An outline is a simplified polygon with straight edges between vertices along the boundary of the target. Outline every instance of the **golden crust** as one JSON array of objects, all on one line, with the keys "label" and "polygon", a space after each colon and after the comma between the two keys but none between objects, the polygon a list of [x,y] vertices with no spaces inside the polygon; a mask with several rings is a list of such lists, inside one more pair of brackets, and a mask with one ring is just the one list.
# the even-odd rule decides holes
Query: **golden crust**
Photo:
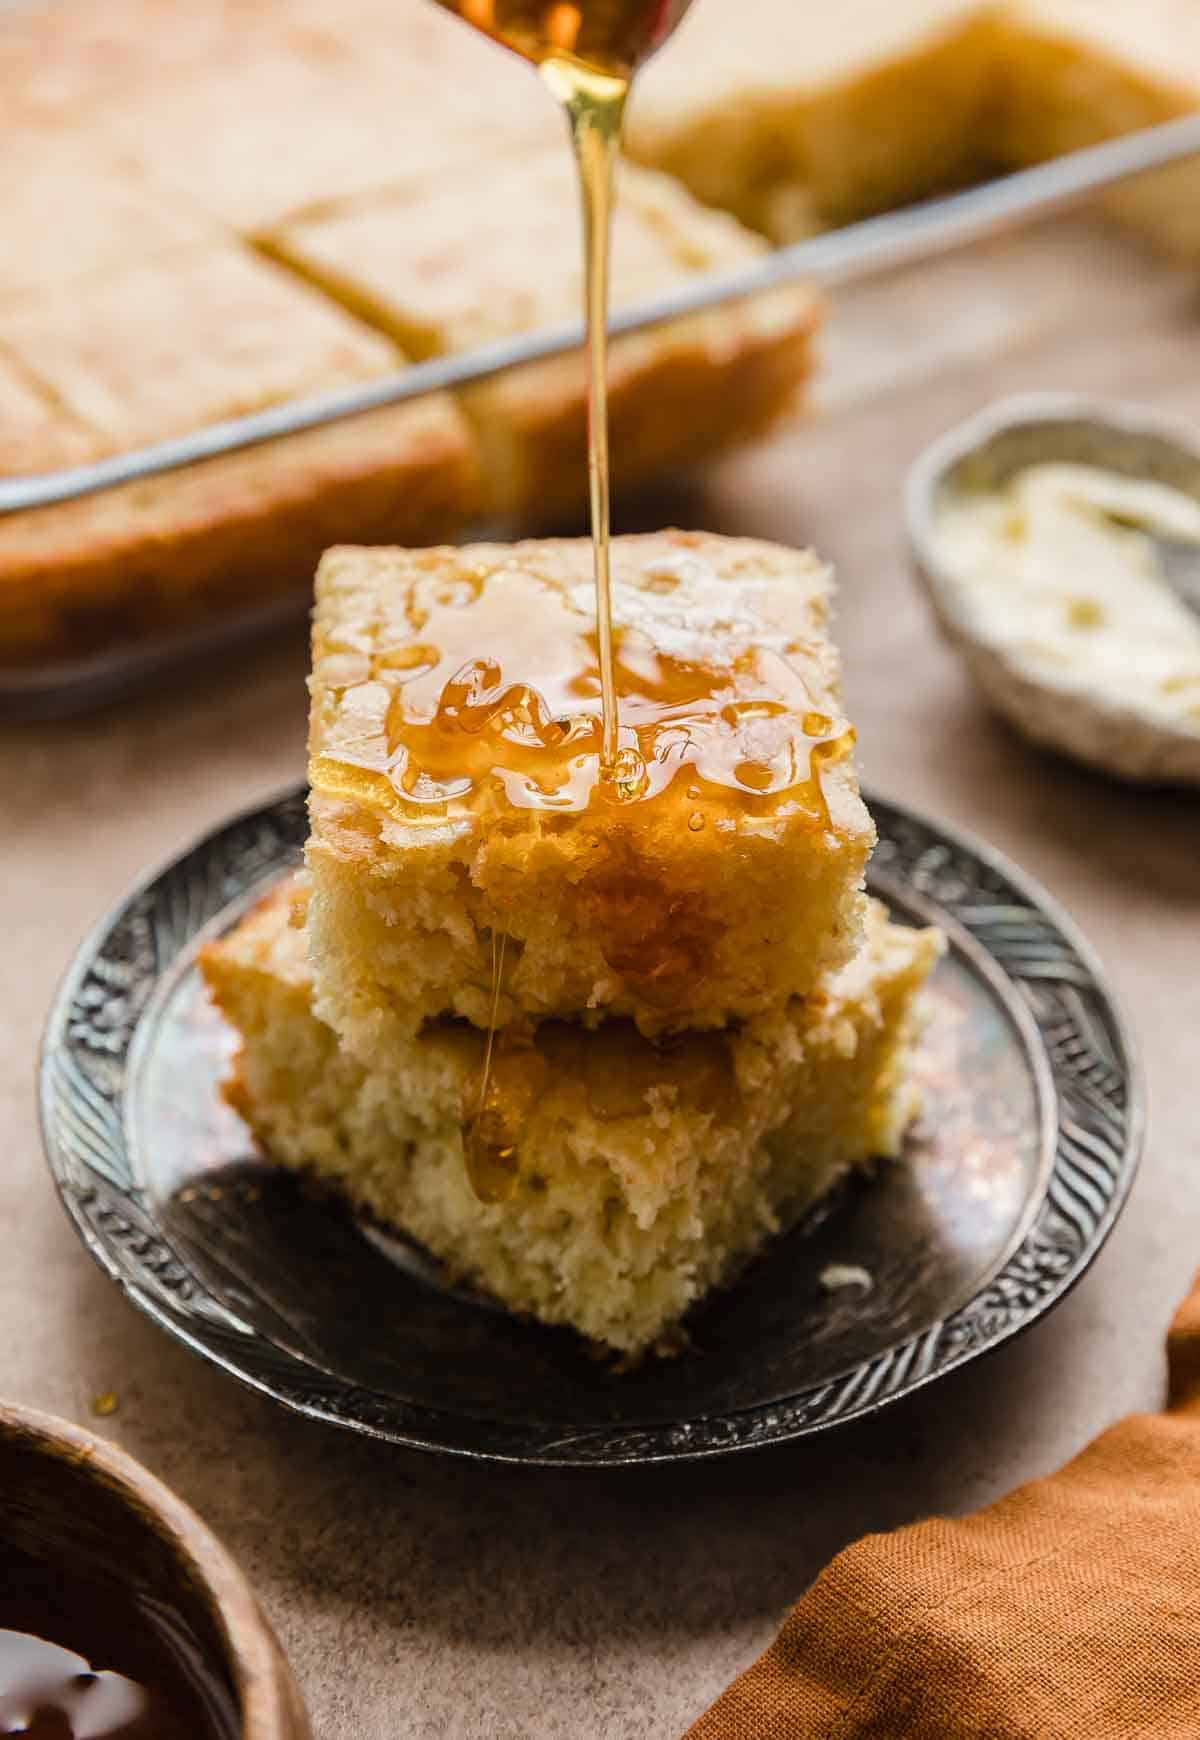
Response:
[{"label": "golden crust", "polygon": [[[1147,127],[1194,110],[1200,102],[1200,18],[1190,0],[1109,0],[1099,7],[1090,0],[1012,0],[1001,14],[1000,102],[996,106],[996,155],[1007,164],[1033,163],[1136,128]],[[1200,171],[1193,160],[1141,178],[1105,197],[1113,214],[1147,232],[1161,245],[1193,260],[1200,251]]]},{"label": "golden crust", "polygon": [[703,200],[733,211],[755,227],[784,240],[943,188],[986,166],[986,148],[977,124],[987,98],[991,67],[990,8],[975,0],[854,0],[816,12],[786,0],[745,0],[732,30],[721,6],[701,0],[685,23],[675,44],[646,68],[631,105],[628,141],[633,156],[676,174]]},{"label": "golden crust", "polygon": [[77,134],[83,122],[102,121],[144,91],[204,70],[218,75],[283,38],[295,41],[289,0],[211,0],[190,4],[183,0],[106,0],[100,5],[83,3],[11,7],[0,20],[0,99],[5,117],[47,126],[57,124]]},{"label": "golden crust", "polygon": [[[400,198],[280,230],[268,240],[271,250],[418,356],[439,355],[574,318],[583,302],[577,190],[569,156],[559,151],[491,160],[486,178],[476,168],[441,179],[436,202]],[[810,341],[820,310],[811,292],[800,289],[616,341],[611,350],[610,401],[614,478],[618,485],[635,485],[668,466],[682,466],[767,424],[792,405],[810,367]],[[583,359],[575,355],[472,389],[463,402],[483,441],[491,503],[499,513],[545,520],[580,509],[586,498],[586,379]],[[613,244],[613,300],[616,307],[663,291],[698,273],[732,268],[761,256],[765,245],[725,214],[707,211],[665,177],[630,166],[620,178]]]}]

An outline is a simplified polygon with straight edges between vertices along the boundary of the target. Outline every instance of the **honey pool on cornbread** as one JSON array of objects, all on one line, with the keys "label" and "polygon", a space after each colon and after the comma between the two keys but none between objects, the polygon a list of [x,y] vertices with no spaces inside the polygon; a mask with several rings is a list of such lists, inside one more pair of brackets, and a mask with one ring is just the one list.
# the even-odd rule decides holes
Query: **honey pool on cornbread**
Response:
[{"label": "honey pool on cornbread", "polygon": [[363,1060],[380,1064],[426,1020],[450,1013],[485,1028],[493,1018],[495,939],[507,939],[495,1024],[627,1015],[644,1034],[720,1026],[801,994],[850,957],[861,936],[863,867],[875,836],[856,779],[835,651],[828,634],[831,576],[815,558],[763,543],[682,532],[615,539],[613,563],[620,740],[615,778],[602,777],[590,547],[582,540],[420,551],[342,549],[328,553],[318,573],[312,687],[309,931],[321,1013]]}]

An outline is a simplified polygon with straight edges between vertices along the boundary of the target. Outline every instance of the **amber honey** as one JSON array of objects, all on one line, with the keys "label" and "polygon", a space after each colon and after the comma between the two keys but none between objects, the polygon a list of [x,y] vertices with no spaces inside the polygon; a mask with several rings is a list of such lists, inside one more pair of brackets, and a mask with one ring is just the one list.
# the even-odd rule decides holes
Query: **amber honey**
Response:
[{"label": "amber honey", "polygon": [[549,0],[438,0],[443,6],[536,64],[555,56],[570,55],[592,71],[629,79],[636,67],[668,37],[691,0]]}]

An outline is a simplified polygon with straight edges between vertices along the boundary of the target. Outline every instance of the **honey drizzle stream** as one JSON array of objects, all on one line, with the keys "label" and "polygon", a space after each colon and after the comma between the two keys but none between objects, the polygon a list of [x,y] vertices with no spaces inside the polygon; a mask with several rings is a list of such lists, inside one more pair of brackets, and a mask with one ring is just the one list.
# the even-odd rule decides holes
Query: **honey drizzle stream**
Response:
[{"label": "honey drizzle stream", "polygon": [[493,932],[491,941],[492,961],[492,983],[487,1034],[475,1113],[464,1128],[464,1154],[469,1180],[477,1198],[485,1204],[505,1200],[515,1189],[517,1168],[513,1140],[506,1132],[498,1108],[491,1105],[494,1055],[503,1037],[497,1033],[499,1007],[508,934]]},{"label": "honey drizzle stream", "polygon": [[585,308],[589,365],[588,416],[589,485],[602,711],[601,770],[613,770],[617,760],[619,733],[618,707],[614,671],[610,566],[610,469],[607,392],[607,329],[612,218],[613,177],[629,86],[628,79],[602,74],[566,58],[551,57],[541,63],[540,72],[568,116],[579,178],[582,212],[585,273]]}]

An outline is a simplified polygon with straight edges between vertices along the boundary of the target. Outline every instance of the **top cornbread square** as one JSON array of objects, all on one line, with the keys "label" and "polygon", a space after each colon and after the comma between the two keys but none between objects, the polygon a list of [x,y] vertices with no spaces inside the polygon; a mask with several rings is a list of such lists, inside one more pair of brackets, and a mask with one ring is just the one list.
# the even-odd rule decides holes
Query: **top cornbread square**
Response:
[{"label": "top cornbread square", "polygon": [[853,737],[841,712],[838,656],[827,633],[832,577],[815,557],[753,541],[671,531],[613,540],[613,598],[623,777],[602,779],[591,547],[584,539],[426,550],[339,548],[327,553],[317,574],[311,721],[310,937],[321,1012],[364,1059],[386,1061],[388,1042],[447,1012],[486,1026],[500,965],[499,1026],[555,1017],[631,1016],[646,1034],[722,1025],[809,990],[822,971],[847,959],[861,935],[861,873],[874,838],[850,754]]}]

